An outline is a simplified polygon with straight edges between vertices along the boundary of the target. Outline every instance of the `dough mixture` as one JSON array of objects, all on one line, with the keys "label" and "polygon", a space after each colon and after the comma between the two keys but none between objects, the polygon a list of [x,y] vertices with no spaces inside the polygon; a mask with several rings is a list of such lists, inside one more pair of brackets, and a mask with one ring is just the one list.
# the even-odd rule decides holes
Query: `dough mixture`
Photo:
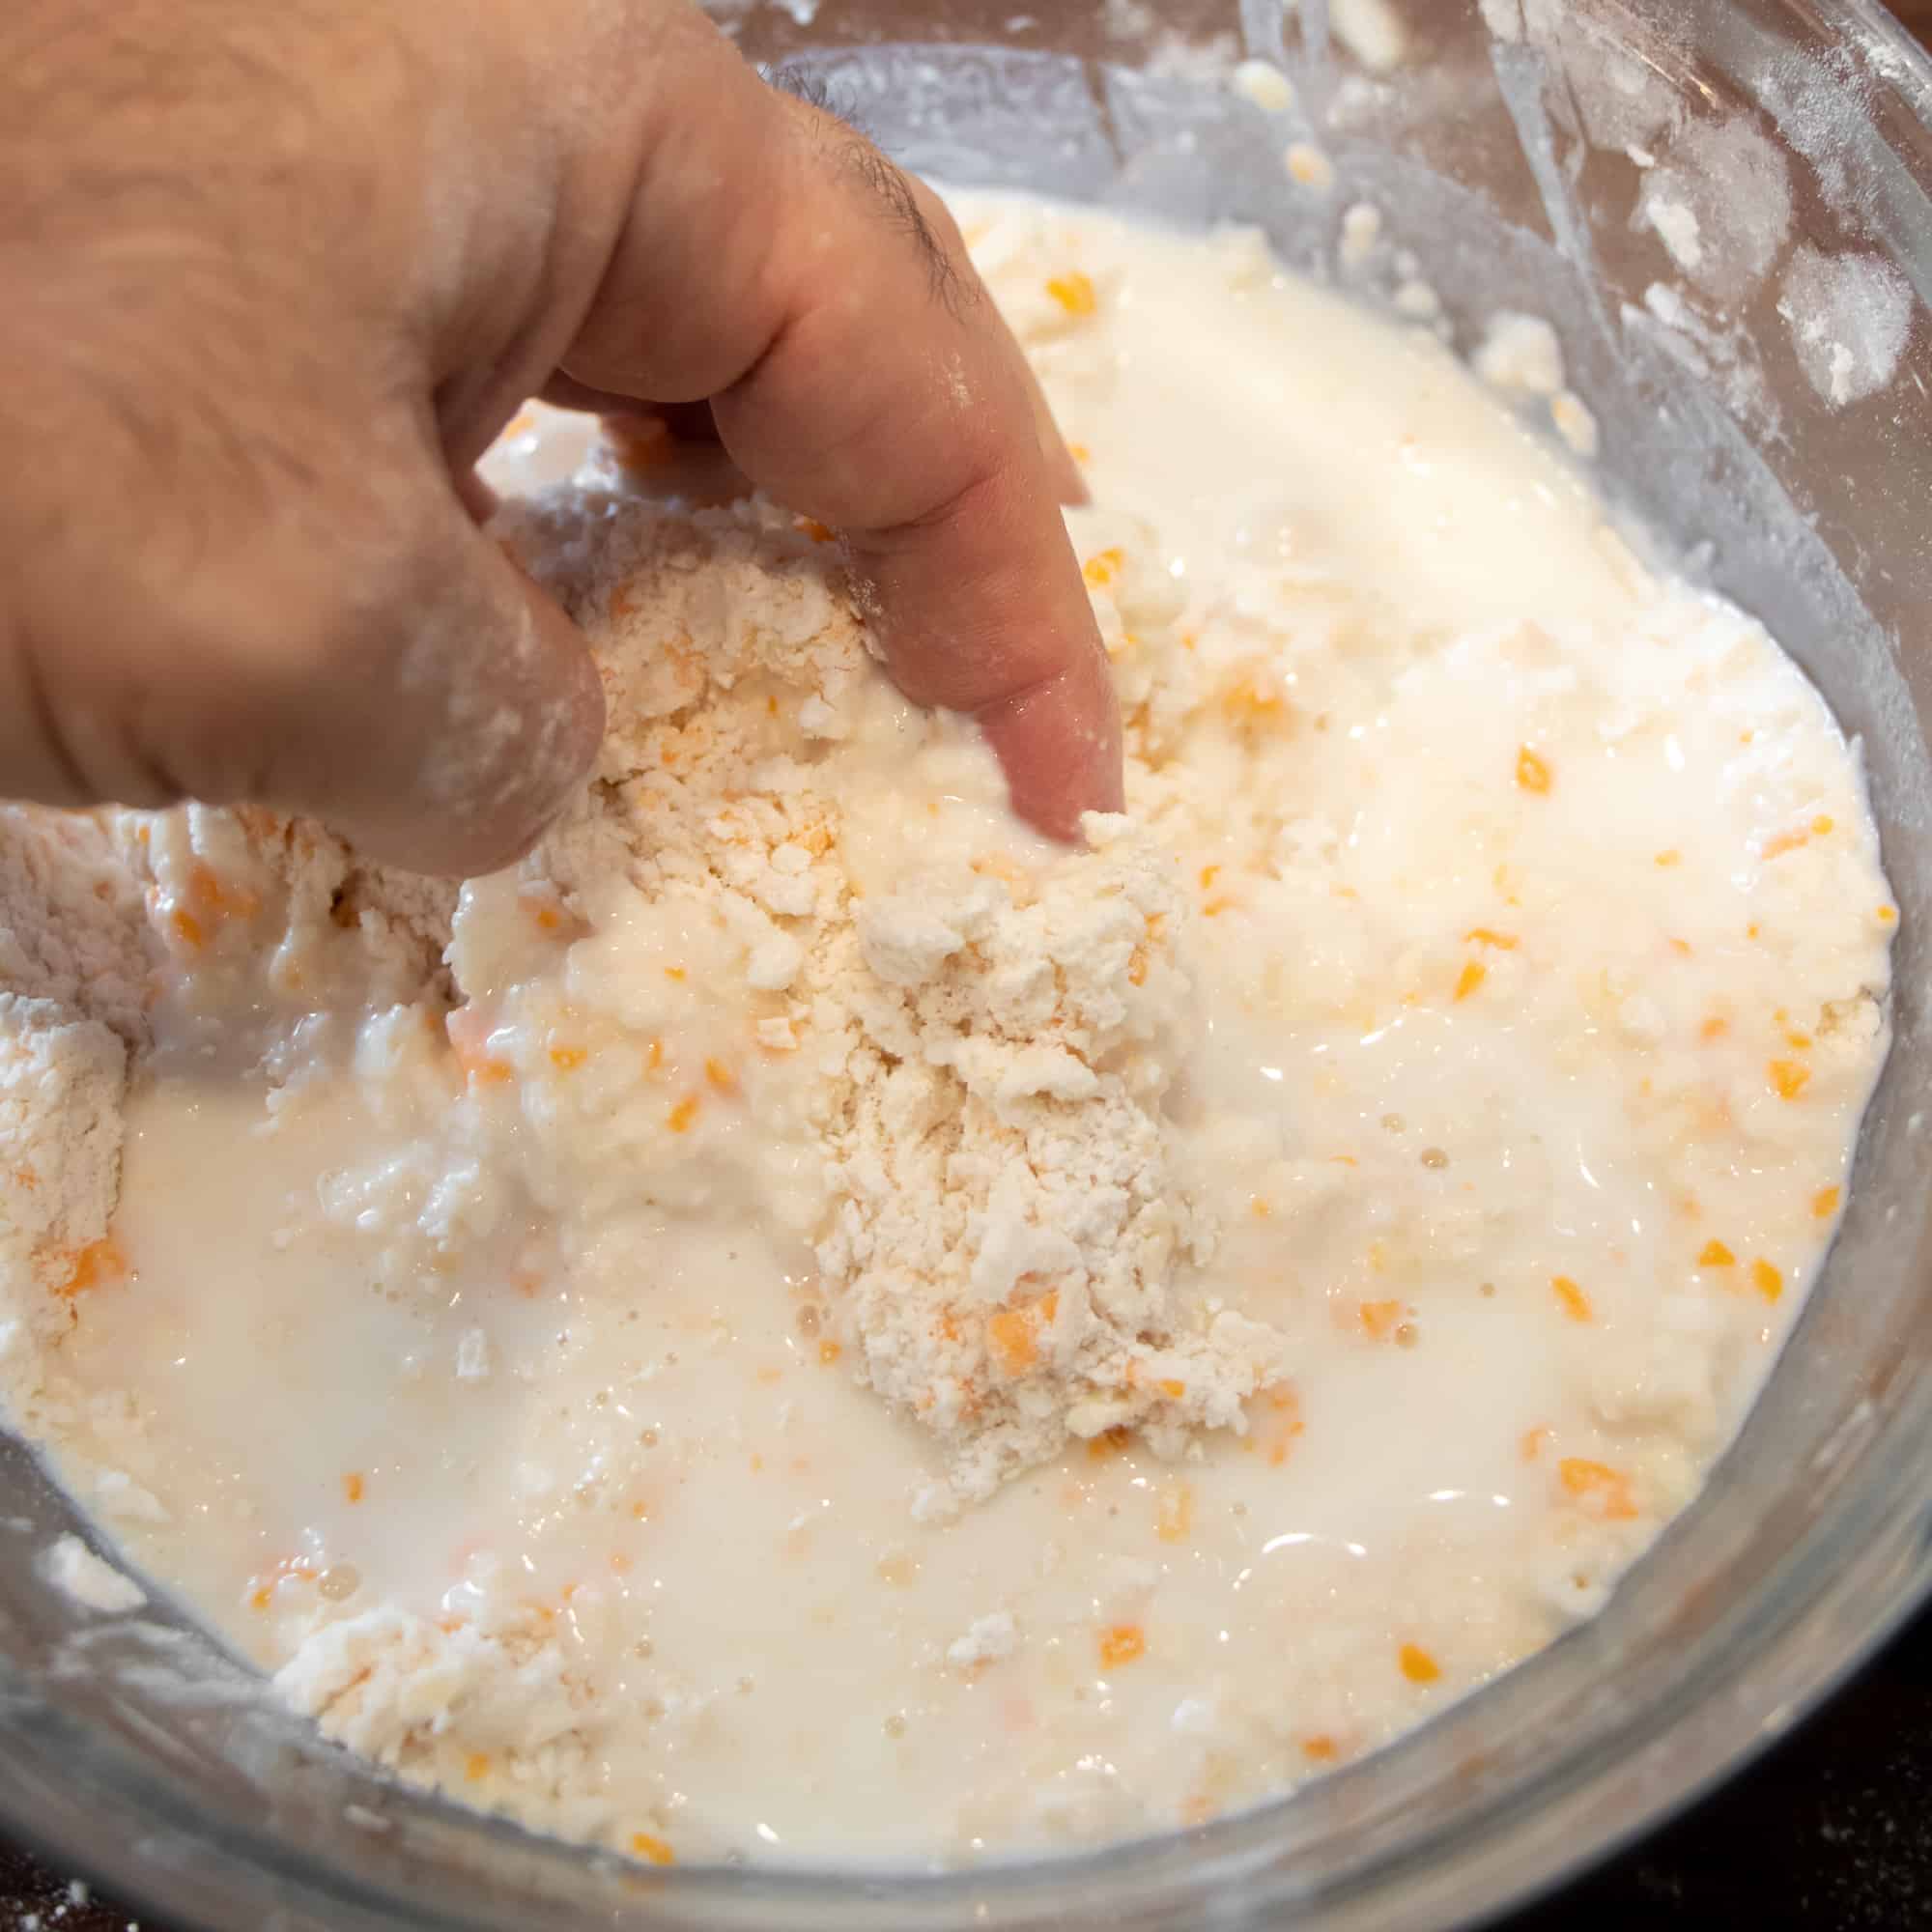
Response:
[{"label": "dough mixture", "polygon": [[[648,1859],[970,1859],[1193,1824],[1370,1751],[1585,1618],[1700,1485],[1770,1368],[1834,1230],[1855,1132],[1885,1051],[1890,905],[1854,748],[1757,623],[1641,562],[1578,475],[1437,342],[1286,276],[1251,232],[1192,239],[1021,199],[961,198],[976,255],[1037,364],[1094,497],[1067,515],[1127,715],[1128,810],[1068,851],[1020,828],[973,732],[905,705],[874,666],[835,539],[637,433],[503,510],[499,535],[590,634],[612,701],[600,773],[567,821],[519,868],[459,888],[375,870],[319,827],[248,810],[0,818],[0,1366],[13,1417],[102,1524],[102,1548],[187,1601],[343,1745],[463,1801]],[[1548,331],[1505,317],[1485,356],[1494,385],[1559,391]],[[499,447],[497,480],[527,483],[589,432],[537,412]],[[129,1614],[135,1587],[70,1538],[50,1570],[93,1614]]]}]

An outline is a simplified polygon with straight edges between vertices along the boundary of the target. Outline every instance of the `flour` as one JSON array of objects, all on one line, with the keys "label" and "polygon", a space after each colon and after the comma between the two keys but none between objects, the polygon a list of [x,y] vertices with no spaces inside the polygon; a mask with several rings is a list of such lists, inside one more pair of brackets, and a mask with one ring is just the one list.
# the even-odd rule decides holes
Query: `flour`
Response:
[{"label": "flour", "polygon": [[278,1687],[295,1708],[324,1719],[327,1729],[349,1747],[389,1765],[402,1763],[406,1746],[444,1731],[461,1719],[472,1744],[514,1747],[526,1757],[540,1753],[573,1732],[583,1698],[581,1689],[573,1694],[565,1657],[556,1643],[526,1629],[444,1631],[429,1621],[385,1608],[329,1625],[309,1641],[278,1679]]},{"label": "flour", "polygon": [[0,1334],[12,1334],[23,1321],[44,1340],[67,1324],[71,1291],[119,1265],[105,1236],[118,1184],[128,1052],[148,1038],[148,956],[141,895],[105,825],[93,819],[19,808],[0,808],[0,1280],[32,1281],[45,1293],[19,1297]]},{"label": "flour", "polygon": [[1882,391],[1891,383],[1911,330],[1913,294],[1903,275],[1880,257],[1850,254],[1832,257],[1804,243],[1793,251],[1784,278],[1777,311],[1787,324],[1796,355],[1814,390],[1835,410]]},{"label": "flour", "polygon": [[156,943],[178,976],[170,981],[177,1021],[193,1015],[220,1036],[224,1053],[237,1051],[232,1004],[238,989],[251,985],[298,1007],[324,987],[353,982],[376,1005],[451,993],[441,965],[457,896],[455,885],[370,866],[325,827],[250,808],[224,810],[190,805],[176,812],[127,818],[121,829],[128,862],[145,881]]},{"label": "flour", "polygon": [[0,985],[21,997],[51,1002],[68,1019],[100,1022],[132,1046],[148,1037],[149,956],[139,884],[125,862],[110,819],[0,805]]},{"label": "flour", "polygon": [[1781,150],[1744,118],[1722,121],[1690,120],[1661,147],[1658,165],[1644,172],[1634,221],[1653,228],[1685,276],[1706,294],[1726,303],[1740,302],[1770,270],[1789,237],[1794,213],[1789,165]]},{"label": "flour", "polygon": [[1692,210],[1683,202],[1672,200],[1666,194],[1645,195],[1640,203],[1639,213],[1662,239],[1680,268],[1692,272],[1700,267],[1703,253],[1698,220]]},{"label": "flour", "polygon": [[91,1268],[109,1264],[102,1247],[118,1183],[126,1048],[121,1038],[99,1021],[71,1019],[59,1004],[0,993],[0,1151],[4,1151],[4,1218],[0,1218],[0,1265],[11,1278],[37,1281],[55,1300],[22,1300],[42,1323],[55,1323],[61,1299]]},{"label": "flour", "polygon": [[1499,311],[1491,318],[1483,340],[1472,358],[1472,367],[1481,379],[1501,392],[1524,395],[1546,401],[1551,426],[1577,455],[1587,460],[1598,454],[1599,433],[1595,417],[1575,392],[1565,387],[1565,365],[1559,339],[1548,320],[1515,311]]},{"label": "flour", "polygon": [[1170,865],[1126,820],[1089,819],[1095,854],[1057,861],[1016,892],[999,878],[923,880],[861,907],[853,932],[837,944],[819,1021],[847,1024],[854,1043],[825,1107],[833,1126],[835,1220],[816,1251],[862,1339],[868,1379],[959,1447],[955,1481],[971,1496],[1058,1451],[1066,1437],[1138,1425],[1174,1454],[1191,1427],[1245,1428],[1242,1404],[1280,1362],[1266,1331],[1179,1293],[1176,1269],[1210,1258],[1213,1235],[1172,1171],[1159,1106],[1172,1082],[1172,1048],[1192,990],[1172,947],[1187,909]]},{"label": "flour", "polygon": [[947,1661],[954,1666],[969,1669],[983,1663],[1001,1661],[1012,1655],[1019,1641],[1016,1621],[1010,1612],[999,1611],[976,1619],[964,1634],[948,1646]]},{"label": "flour", "polygon": [[[956,848],[941,829],[879,867],[882,815],[898,816],[890,780],[857,753],[882,707],[896,714],[830,547],[757,505],[684,518],[598,493],[554,496],[508,519],[504,534],[585,628],[606,680],[614,723],[599,773],[606,800],[528,862],[520,890],[547,886],[599,927],[619,923],[597,867],[624,866],[643,921],[668,906],[715,923],[726,943],[707,979],[733,972],[824,1170],[823,1199],[795,1226],[812,1240],[831,1311],[871,1386],[932,1429],[952,1451],[957,1494],[982,1498],[1003,1479],[1107,1428],[1144,1427],[1173,1454],[1195,1428],[1244,1428],[1241,1405],[1278,1363],[1264,1331],[1190,1299],[1177,1278],[1211,1255],[1213,1237],[1171,1175],[1160,1108],[1184,1040],[1190,987],[1176,949],[1189,915],[1170,860],[1125,820],[1090,819],[1090,853],[1059,853],[1006,824],[990,760],[954,726],[927,720],[927,751],[981,800],[980,815]],[[592,949],[575,976],[577,992],[654,1028]],[[475,986],[485,915],[479,898],[456,922],[458,980]],[[536,1055],[521,1077],[557,1097],[545,1119],[569,1137],[569,1081]],[[533,980],[511,1003],[530,1012],[550,996]],[[694,1145],[695,1120],[657,1138]],[[822,747],[854,747],[828,764]]]}]

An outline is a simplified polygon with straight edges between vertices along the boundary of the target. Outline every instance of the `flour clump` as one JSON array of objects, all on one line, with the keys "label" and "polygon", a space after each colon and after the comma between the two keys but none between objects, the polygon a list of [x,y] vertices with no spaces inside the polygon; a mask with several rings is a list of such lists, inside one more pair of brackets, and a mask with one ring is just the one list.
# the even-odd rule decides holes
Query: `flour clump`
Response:
[{"label": "flour clump", "polygon": [[[1187,1041],[1190,984],[1178,944],[1190,916],[1173,860],[1126,818],[1090,817],[1086,852],[1050,846],[1011,821],[991,758],[959,723],[914,713],[885,684],[830,550],[755,506],[678,518],[633,498],[562,496],[513,516],[506,534],[590,634],[618,721],[606,747],[597,809],[529,863],[524,887],[545,878],[596,926],[649,924],[672,908],[724,940],[711,970],[738,976],[773,1113],[810,1140],[823,1182],[795,1192],[796,1230],[812,1240],[829,1312],[871,1386],[937,1433],[952,1454],[955,1491],[973,1498],[1077,1437],[1138,1425],[1174,1454],[1193,1428],[1244,1428],[1242,1406],[1274,1366],[1265,1330],[1211,1312],[1183,1284],[1213,1249],[1214,1230],[1172,1167],[1163,1104]],[[707,1055],[706,1080],[669,1138],[687,1143],[741,1070],[736,1052]],[[646,903],[619,911],[609,895],[613,866]],[[610,987],[616,962],[584,960],[582,988]],[[943,804],[907,830],[907,801]]]}]

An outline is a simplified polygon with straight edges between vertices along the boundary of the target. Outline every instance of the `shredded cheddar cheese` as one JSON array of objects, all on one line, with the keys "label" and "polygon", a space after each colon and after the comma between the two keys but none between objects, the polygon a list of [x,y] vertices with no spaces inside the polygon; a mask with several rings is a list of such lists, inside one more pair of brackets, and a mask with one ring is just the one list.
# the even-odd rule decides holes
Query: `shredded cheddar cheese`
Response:
[{"label": "shredded cheddar cheese", "polygon": [[1037,1361],[1038,1352],[1036,1326],[1026,1311],[999,1310],[987,1319],[987,1340],[994,1356],[1009,1377],[1021,1376]]},{"label": "shredded cheddar cheese", "polygon": [[1545,758],[1526,745],[1520,749],[1516,765],[1516,783],[1524,791],[1537,795],[1546,795],[1550,791],[1552,783],[1551,768]]},{"label": "shredded cheddar cheese", "polygon": [[662,468],[673,459],[675,438],[663,416],[638,413],[604,418],[603,432],[622,469],[633,473],[645,473]]},{"label": "shredded cheddar cheese", "polygon": [[1552,1278],[1551,1287],[1566,1315],[1573,1321],[1582,1324],[1593,1321],[1593,1309],[1589,1297],[1575,1280],[1567,1276],[1558,1275]]},{"label": "shredded cheddar cheese", "polygon": [[1405,1311],[1403,1302],[1393,1299],[1383,1299],[1360,1303],[1358,1314],[1361,1326],[1371,1339],[1380,1341],[1392,1336],[1403,1319]]},{"label": "shredded cheddar cheese", "polygon": [[1189,1484],[1179,1482],[1164,1488],[1157,1500],[1157,1534],[1161,1541],[1175,1543],[1184,1542],[1191,1532],[1194,1514],[1194,1493]]},{"label": "shredded cheddar cheese", "polygon": [[1073,270],[1063,275],[1050,278],[1046,284],[1047,292],[1068,315],[1083,318],[1094,316],[1097,307],[1097,292],[1090,276],[1081,270]]},{"label": "shredded cheddar cheese", "polygon": [[1563,1488],[1570,1496],[1587,1504],[1593,1512],[1607,1520],[1633,1520],[1638,1514],[1628,1476],[1602,1463],[1579,1458],[1563,1458],[1558,1464],[1558,1473]]},{"label": "shredded cheddar cheese", "polygon": [[1412,1685],[1425,1686],[1438,1681],[1442,1674],[1438,1661],[1427,1650],[1414,1642],[1406,1642],[1399,1648],[1398,1661],[1402,1675]]},{"label": "shredded cheddar cheese", "polygon": [[104,1236],[72,1253],[63,1276],[56,1281],[54,1292],[65,1298],[76,1297],[105,1286],[123,1281],[127,1275],[127,1262],[119,1244],[110,1236]]}]

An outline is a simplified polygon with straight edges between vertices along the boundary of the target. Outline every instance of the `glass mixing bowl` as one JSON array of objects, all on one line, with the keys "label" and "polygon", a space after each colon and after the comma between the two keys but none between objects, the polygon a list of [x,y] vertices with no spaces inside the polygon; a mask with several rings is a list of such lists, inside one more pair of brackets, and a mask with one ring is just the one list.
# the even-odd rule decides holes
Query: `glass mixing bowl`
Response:
[{"label": "glass mixing bowl", "polygon": [[[1027,0],[794,0],[720,10],[753,55],[814,69],[875,136],[911,164],[956,183],[1020,184],[1198,221],[1259,222],[1292,264],[1325,274],[1345,209],[1374,203],[1395,260],[1366,298],[1425,278],[1464,346],[1499,307],[1548,314],[1601,431],[1604,487],[1681,543],[1684,564],[1765,620],[1813,675],[1864,749],[1901,920],[1890,1063],[1864,1129],[1849,1213],[1826,1276],[1767,1392],[1705,1493],[1588,1626],[1387,1750],[1276,1804],[1187,1833],[1062,1861],[940,1876],[725,1869],[657,1872],[531,1836],[381,1779],[272,1707],[258,1682],[164,1603],[138,1619],[88,1617],[42,1581],[29,1556],[76,1520],[18,1445],[0,1446],[0,1520],[16,1557],[0,1571],[0,1811],[13,1830],[161,1915],[218,1932],[363,1932],[363,1928],[890,1927],[1442,1926],[1481,1916],[1568,1873],[1651,1824],[1776,1737],[1891,1631],[1932,1582],[1932,66],[1871,0],[1120,0],[1014,13]],[[1272,116],[1227,84],[1233,60],[1268,58],[1294,77],[1296,106]],[[1281,164],[1289,141],[1318,146],[1336,173],[1326,192],[1295,185]]]}]

